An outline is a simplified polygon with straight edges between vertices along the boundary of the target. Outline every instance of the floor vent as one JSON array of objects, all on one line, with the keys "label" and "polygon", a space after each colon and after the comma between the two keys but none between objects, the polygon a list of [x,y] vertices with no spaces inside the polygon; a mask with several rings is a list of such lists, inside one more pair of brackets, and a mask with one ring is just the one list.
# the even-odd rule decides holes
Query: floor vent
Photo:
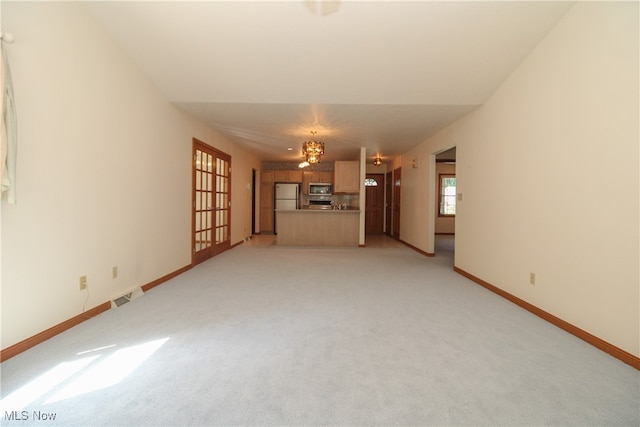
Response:
[{"label": "floor vent", "polygon": [[111,307],[116,308],[121,306],[136,298],[140,297],[145,292],[139,287],[135,289],[130,291],[129,291],[122,295],[118,297],[111,300]]}]

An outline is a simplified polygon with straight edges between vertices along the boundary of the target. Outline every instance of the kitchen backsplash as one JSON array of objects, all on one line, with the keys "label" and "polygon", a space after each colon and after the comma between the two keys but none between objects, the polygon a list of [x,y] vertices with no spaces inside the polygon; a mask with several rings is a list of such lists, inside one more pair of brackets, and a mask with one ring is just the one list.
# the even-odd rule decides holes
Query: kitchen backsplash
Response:
[{"label": "kitchen backsplash", "polygon": [[[335,194],[331,196],[328,196],[334,204],[344,205],[352,209],[359,209],[359,194]],[[315,196],[302,195],[302,205],[305,206],[309,204],[309,198]]]}]

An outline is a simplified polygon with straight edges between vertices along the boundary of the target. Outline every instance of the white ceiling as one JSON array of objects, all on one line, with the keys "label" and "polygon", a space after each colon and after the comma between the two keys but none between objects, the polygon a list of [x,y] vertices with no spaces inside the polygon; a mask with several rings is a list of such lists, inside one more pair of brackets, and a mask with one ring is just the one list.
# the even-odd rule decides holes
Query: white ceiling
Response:
[{"label": "white ceiling", "polygon": [[173,104],[220,131],[265,161],[299,161],[301,143],[314,131],[325,144],[325,160],[357,158],[361,146],[367,147],[368,158],[378,154],[389,158],[403,153],[483,103],[569,9],[572,2],[503,2],[325,0],[253,1],[155,1],[87,2],[86,7],[138,64]]}]

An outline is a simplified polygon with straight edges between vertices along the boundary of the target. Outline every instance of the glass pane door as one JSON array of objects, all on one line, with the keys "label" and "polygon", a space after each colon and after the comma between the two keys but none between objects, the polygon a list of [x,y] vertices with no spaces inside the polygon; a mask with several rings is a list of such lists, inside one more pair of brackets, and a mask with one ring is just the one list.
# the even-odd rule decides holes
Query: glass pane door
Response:
[{"label": "glass pane door", "polygon": [[219,152],[216,161],[216,199],[215,242],[214,254],[222,252],[230,247],[230,216],[231,202],[230,198],[231,194],[230,181],[230,160],[229,156],[223,156]]},{"label": "glass pane door", "polygon": [[214,166],[214,156],[198,148],[195,148],[194,161],[194,207],[193,214],[194,218],[193,252],[194,258],[198,259],[210,257],[209,253],[212,245],[212,236],[214,227],[213,208],[212,203],[215,190],[213,186]]},{"label": "glass pane door", "polygon": [[220,152],[194,139],[193,158],[193,200],[192,223],[192,261],[194,265],[230,248],[231,177],[230,156]]}]

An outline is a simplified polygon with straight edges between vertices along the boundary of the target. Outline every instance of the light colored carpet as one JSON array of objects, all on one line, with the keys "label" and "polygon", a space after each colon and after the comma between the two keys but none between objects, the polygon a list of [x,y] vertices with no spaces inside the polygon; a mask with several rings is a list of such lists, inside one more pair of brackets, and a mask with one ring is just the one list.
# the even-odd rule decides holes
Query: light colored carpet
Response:
[{"label": "light colored carpet", "polygon": [[[640,425],[640,373],[630,367],[452,272],[451,257],[445,246],[437,258],[426,258],[405,247],[337,249],[242,245],[204,263],[115,310],[111,310],[9,360],[2,364],[2,425],[152,426],[191,425]],[[28,421],[7,421],[7,411],[26,411]],[[56,414],[52,422],[32,419],[38,412]]]}]

